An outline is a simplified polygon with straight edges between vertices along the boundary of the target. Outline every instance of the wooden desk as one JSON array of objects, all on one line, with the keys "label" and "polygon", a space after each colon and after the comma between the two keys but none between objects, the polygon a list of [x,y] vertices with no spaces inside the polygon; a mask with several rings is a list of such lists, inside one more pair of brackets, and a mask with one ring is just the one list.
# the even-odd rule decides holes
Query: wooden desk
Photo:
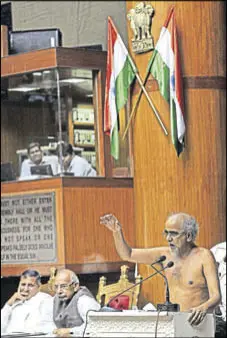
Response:
[{"label": "wooden desk", "polygon": [[100,216],[106,213],[114,213],[123,225],[126,238],[130,245],[135,245],[135,241],[133,198],[133,180],[130,178],[119,179],[93,178],[80,178],[61,177],[38,180],[1,183],[1,196],[13,198],[15,196],[30,196],[54,192],[56,213],[56,247],[57,253],[56,261],[43,263],[35,262],[31,262],[24,264],[2,264],[2,276],[19,275],[24,269],[33,267],[38,269],[42,275],[49,275],[49,270],[51,266],[60,267],[66,267],[73,270],[77,273],[86,273],[109,272],[120,271],[120,266],[124,263],[119,257],[115,249],[112,233],[99,223]]}]

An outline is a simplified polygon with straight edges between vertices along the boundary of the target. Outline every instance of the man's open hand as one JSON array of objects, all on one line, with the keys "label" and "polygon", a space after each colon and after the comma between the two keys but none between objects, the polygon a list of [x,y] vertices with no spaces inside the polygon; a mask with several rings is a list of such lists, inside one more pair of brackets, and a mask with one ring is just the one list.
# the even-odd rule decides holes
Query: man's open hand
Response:
[{"label": "man's open hand", "polygon": [[206,316],[207,310],[206,308],[202,306],[199,306],[191,309],[192,312],[189,317],[188,320],[191,325],[195,325],[195,326],[200,324]]}]

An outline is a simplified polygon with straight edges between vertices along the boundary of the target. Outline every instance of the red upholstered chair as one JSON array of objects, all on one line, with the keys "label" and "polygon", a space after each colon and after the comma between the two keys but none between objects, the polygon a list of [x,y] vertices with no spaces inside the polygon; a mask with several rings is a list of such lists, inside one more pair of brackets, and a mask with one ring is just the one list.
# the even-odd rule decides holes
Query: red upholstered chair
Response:
[{"label": "red upholstered chair", "polygon": [[142,278],[139,274],[134,282],[129,282],[128,275],[128,271],[129,267],[124,264],[121,268],[121,273],[119,281],[115,283],[107,285],[106,282],[106,277],[102,276],[99,282],[98,292],[96,298],[99,303],[103,305],[107,305],[116,309],[132,309],[132,307],[137,306],[138,298],[140,291],[140,284],[121,295],[116,298],[113,298],[123,291],[134,285],[134,283],[140,282]]}]

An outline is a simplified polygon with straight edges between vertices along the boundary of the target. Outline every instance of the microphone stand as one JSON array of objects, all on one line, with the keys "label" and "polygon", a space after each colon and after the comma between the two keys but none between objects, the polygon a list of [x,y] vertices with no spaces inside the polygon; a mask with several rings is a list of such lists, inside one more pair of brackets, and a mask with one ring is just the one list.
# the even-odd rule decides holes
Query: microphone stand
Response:
[{"label": "microphone stand", "polygon": [[164,278],[166,287],[166,299],[165,303],[161,304],[157,304],[157,310],[160,311],[174,312],[178,312],[180,311],[180,307],[179,304],[174,303],[176,304],[170,302],[170,295],[168,283],[166,276],[161,273],[162,270],[159,270],[154,267],[153,264],[151,265],[154,270]]},{"label": "microphone stand", "polygon": [[162,271],[170,267],[168,264],[169,264],[169,262],[166,266],[159,271],[160,270],[156,270],[156,272],[151,275],[149,275],[149,276],[134,284],[128,288],[124,290],[115,296],[111,298],[108,302],[103,308],[106,310],[108,307],[110,302],[112,301],[124,293],[128,291],[138,285],[142,283],[146,280],[160,273],[160,271]]}]

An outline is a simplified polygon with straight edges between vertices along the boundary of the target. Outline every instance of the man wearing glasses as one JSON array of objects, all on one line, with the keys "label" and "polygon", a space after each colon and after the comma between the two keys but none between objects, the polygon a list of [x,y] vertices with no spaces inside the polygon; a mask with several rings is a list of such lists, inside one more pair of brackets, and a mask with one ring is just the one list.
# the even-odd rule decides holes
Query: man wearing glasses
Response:
[{"label": "man wearing glasses", "polygon": [[41,284],[41,278],[39,274],[36,270],[26,270],[21,275],[18,289],[6,303],[1,311],[1,334],[9,334],[14,332],[33,333],[41,332],[47,334],[52,332],[55,327],[53,320],[53,297],[45,293],[38,291]]},{"label": "man wearing glasses", "polygon": [[[188,320],[191,325],[197,325],[201,323],[207,312],[213,312],[214,308],[219,304],[221,297],[216,265],[215,260],[210,250],[199,247],[194,243],[198,232],[198,225],[195,219],[189,215],[184,213],[176,213],[168,217],[165,226],[163,234],[169,246],[139,249],[131,248],[126,242],[124,238],[121,225],[115,216],[111,214],[105,215],[100,218],[100,223],[104,225],[113,232],[116,249],[119,255],[123,260],[150,265],[153,262],[158,260],[162,255],[166,256],[167,261],[173,261],[174,265],[171,269],[164,270],[169,284],[171,302],[180,304],[180,311],[187,311],[192,313],[189,316]],[[159,264],[163,267],[162,263]]]},{"label": "man wearing glasses", "polygon": [[54,285],[56,294],[54,298],[54,321],[57,328],[53,332],[56,336],[61,337],[67,337],[71,335],[76,336],[83,336],[83,332],[85,328],[87,312],[91,310],[98,311],[100,307],[99,303],[95,299],[89,290],[85,286],[80,286],[78,276],[72,271],[67,269],[58,270],[55,280],[55,285]]}]

